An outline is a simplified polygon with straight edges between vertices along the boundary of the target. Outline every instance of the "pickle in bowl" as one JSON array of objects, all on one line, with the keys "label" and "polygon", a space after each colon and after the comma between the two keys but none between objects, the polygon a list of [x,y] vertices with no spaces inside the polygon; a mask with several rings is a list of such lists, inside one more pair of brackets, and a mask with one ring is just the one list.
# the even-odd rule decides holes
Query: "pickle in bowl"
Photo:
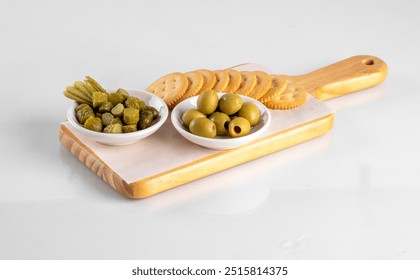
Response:
[{"label": "pickle in bowl", "polygon": [[77,86],[67,87],[63,94],[74,102],[67,111],[67,117],[71,125],[78,131],[92,138],[98,142],[109,145],[124,145],[136,142],[154,133],[160,128],[167,118],[169,114],[169,110],[166,104],[159,97],[144,91],[119,88],[115,90],[106,89],[90,77],[83,82],[77,81]]}]

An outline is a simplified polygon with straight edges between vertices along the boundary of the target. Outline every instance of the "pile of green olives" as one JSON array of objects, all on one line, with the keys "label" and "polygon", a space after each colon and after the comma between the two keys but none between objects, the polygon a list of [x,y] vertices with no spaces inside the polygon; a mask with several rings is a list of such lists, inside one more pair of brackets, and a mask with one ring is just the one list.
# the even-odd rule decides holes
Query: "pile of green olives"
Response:
[{"label": "pile of green olives", "polygon": [[151,126],[153,121],[160,115],[156,108],[149,106],[143,101],[136,97],[128,95],[128,92],[120,88],[115,92],[109,93],[98,91],[93,92],[91,96],[91,104],[83,103],[77,106],[75,111],[78,122],[87,129],[98,132],[111,133],[116,134],[133,132],[147,128]]},{"label": "pile of green olives", "polygon": [[219,98],[217,93],[212,90],[207,90],[200,95],[197,100],[197,108],[190,109],[184,112],[182,116],[183,125],[187,127],[191,133],[202,137],[213,138],[217,135],[222,136],[239,137],[247,135],[250,133],[252,127],[258,124],[261,115],[258,106],[251,102],[243,102],[241,96],[237,94],[228,93],[224,94]]}]

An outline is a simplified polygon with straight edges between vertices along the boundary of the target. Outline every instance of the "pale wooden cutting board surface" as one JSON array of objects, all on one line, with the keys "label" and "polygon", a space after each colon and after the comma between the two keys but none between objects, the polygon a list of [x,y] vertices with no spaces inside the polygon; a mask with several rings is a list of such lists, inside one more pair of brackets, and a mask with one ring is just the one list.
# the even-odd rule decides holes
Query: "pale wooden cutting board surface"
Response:
[{"label": "pale wooden cutting board surface", "polygon": [[[305,80],[310,81],[311,89],[317,92],[317,99],[309,95],[305,105],[291,110],[271,110],[272,120],[270,127],[260,138],[250,143],[231,150],[217,151],[201,147],[190,142],[178,134],[168,118],[164,125],[153,135],[132,145],[116,147],[106,146],[95,142],[78,133],[66,121],[60,125],[60,141],[66,148],[95,173],[102,178],[112,187],[127,197],[136,198],[147,197],[252,160],[263,156],[301,143],[322,135],[329,131],[333,127],[334,115],[331,109],[319,100],[323,100],[342,95],[378,84],[385,79],[387,71],[386,65],[378,58],[366,56],[356,56],[307,74],[290,78],[305,87]],[[258,70],[270,72],[265,66],[257,64],[243,64],[233,68],[239,70]],[[320,75],[320,82],[315,83],[317,75]]]}]

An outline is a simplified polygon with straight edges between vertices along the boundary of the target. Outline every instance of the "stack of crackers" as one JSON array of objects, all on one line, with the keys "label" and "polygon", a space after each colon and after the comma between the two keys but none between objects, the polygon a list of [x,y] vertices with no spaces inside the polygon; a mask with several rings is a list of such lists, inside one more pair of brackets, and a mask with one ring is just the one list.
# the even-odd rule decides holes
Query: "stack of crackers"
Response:
[{"label": "stack of crackers", "polygon": [[160,78],[151,84],[146,90],[147,91],[163,99],[170,109],[174,108],[178,103],[186,99],[199,94],[209,89],[219,92],[241,94],[256,99],[271,109],[287,110],[301,106],[305,103],[307,96],[307,92],[303,87],[295,86],[282,76],[270,74],[262,71],[238,71],[233,69],[217,70],[200,69],[184,73],[176,72],[168,74]]}]

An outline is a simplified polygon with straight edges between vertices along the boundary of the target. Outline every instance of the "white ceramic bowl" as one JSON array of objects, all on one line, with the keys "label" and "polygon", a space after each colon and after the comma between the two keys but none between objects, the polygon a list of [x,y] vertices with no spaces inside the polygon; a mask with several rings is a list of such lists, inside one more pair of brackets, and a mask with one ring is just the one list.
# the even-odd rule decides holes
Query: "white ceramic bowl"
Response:
[{"label": "white ceramic bowl", "polygon": [[126,145],[134,143],[149,136],[158,130],[163,125],[169,114],[168,106],[158,97],[144,91],[134,90],[125,90],[131,95],[139,98],[145,102],[146,104],[155,108],[159,111],[159,116],[155,119],[150,127],[145,129],[134,132],[119,134],[111,134],[92,131],[84,128],[78,121],[75,112],[75,108],[77,107],[77,103],[75,102],[67,109],[67,118],[69,122],[77,131],[101,144],[116,146]]},{"label": "white ceramic bowl", "polygon": [[[181,102],[174,108],[171,114],[171,121],[175,128],[183,137],[192,142],[199,145],[210,149],[221,150],[233,149],[257,139],[261,134],[265,132],[271,121],[271,115],[269,110],[261,103],[247,96],[240,95],[244,103],[245,102],[251,102],[258,106],[261,114],[259,123],[251,129],[251,133],[245,136],[234,138],[227,136],[217,136],[214,138],[208,138],[195,135],[189,132],[188,128],[183,125],[182,118],[183,113],[189,109],[196,108],[197,96],[192,97]],[[219,98],[226,93],[218,93]]]}]

